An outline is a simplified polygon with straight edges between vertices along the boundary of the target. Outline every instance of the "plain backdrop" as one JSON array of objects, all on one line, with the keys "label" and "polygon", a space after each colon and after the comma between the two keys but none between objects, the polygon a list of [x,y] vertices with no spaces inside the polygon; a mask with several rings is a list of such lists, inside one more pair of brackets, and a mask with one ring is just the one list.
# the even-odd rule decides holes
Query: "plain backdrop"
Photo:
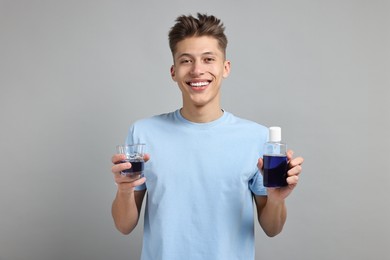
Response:
[{"label": "plain backdrop", "polygon": [[0,0],[0,260],[76,260],[139,259],[142,240],[142,219],[134,232],[126,237],[115,230],[111,216],[111,203],[116,191],[111,172],[111,157],[117,145],[125,140],[128,128],[134,120],[175,110],[181,106],[181,96],[178,88],[170,78],[169,69],[172,63],[167,34],[178,14],[212,13],[224,21],[229,42],[227,55],[232,64],[231,75],[223,83],[222,107],[227,111],[267,126],[278,125],[282,127],[284,140],[295,153],[306,158],[300,184],[288,200],[288,219],[283,233],[274,238],[267,238],[257,224],[256,231],[256,259],[295,260],[355,259],[388,259],[390,242],[389,162],[390,122],[390,2],[383,0],[327,0],[178,1],[30,0]]}]

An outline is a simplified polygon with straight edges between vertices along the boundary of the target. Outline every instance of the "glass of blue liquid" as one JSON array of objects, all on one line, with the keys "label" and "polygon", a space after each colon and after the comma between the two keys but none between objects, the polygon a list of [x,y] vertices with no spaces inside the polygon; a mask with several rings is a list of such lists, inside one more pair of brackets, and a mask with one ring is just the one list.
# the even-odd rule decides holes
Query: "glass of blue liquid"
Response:
[{"label": "glass of blue liquid", "polygon": [[144,164],[144,150],[145,144],[128,144],[124,145],[117,145],[116,150],[118,154],[124,154],[126,157],[126,159],[120,162],[123,163],[127,162],[131,163],[131,168],[122,171],[121,174],[126,176],[133,177],[137,177],[139,178],[143,176]]}]

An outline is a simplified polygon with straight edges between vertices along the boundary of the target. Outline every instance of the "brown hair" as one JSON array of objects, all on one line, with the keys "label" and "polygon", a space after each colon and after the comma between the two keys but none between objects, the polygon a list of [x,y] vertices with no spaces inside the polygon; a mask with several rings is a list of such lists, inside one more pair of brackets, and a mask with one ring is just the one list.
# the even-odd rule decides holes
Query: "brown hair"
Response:
[{"label": "brown hair", "polygon": [[219,47],[222,51],[225,56],[226,54],[226,49],[228,40],[224,32],[225,28],[223,24],[219,19],[212,15],[203,14],[197,13],[197,19],[191,15],[186,16],[184,15],[177,17],[176,22],[169,32],[169,44],[172,54],[174,54],[176,50],[177,43],[187,38],[195,36],[197,37],[204,36],[209,36],[214,38],[218,41]]}]

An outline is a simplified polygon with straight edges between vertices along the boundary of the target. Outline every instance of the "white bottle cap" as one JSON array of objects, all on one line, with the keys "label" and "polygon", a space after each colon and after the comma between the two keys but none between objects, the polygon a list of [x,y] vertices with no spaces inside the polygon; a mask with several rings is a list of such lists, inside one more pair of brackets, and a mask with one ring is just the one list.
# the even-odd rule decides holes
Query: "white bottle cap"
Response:
[{"label": "white bottle cap", "polygon": [[272,127],[270,127],[269,130],[269,141],[272,142],[280,142],[281,140],[281,128],[276,126]]}]

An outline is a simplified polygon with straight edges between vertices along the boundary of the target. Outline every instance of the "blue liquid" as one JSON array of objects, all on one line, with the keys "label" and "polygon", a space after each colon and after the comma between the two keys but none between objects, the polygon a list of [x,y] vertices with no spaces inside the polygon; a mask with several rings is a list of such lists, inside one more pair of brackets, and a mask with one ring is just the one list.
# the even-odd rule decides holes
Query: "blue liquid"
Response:
[{"label": "blue liquid", "polygon": [[142,160],[133,161],[131,160],[124,160],[126,161],[122,161],[122,163],[126,162],[130,162],[132,166],[131,168],[123,170],[122,173],[122,174],[130,176],[142,174],[142,172],[144,169],[144,161]]},{"label": "blue liquid", "polygon": [[138,172],[142,172],[144,168],[144,161],[122,161],[125,162],[130,162],[132,166],[131,168],[130,168],[122,171],[128,173]]},{"label": "blue liquid", "polygon": [[280,187],[287,186],[287,157],[282,155],[274,155],[272,156],[268,155],[264,155],[263,160],[264,166],[263,170],[264,174],[263,181],[265,187]]}]

